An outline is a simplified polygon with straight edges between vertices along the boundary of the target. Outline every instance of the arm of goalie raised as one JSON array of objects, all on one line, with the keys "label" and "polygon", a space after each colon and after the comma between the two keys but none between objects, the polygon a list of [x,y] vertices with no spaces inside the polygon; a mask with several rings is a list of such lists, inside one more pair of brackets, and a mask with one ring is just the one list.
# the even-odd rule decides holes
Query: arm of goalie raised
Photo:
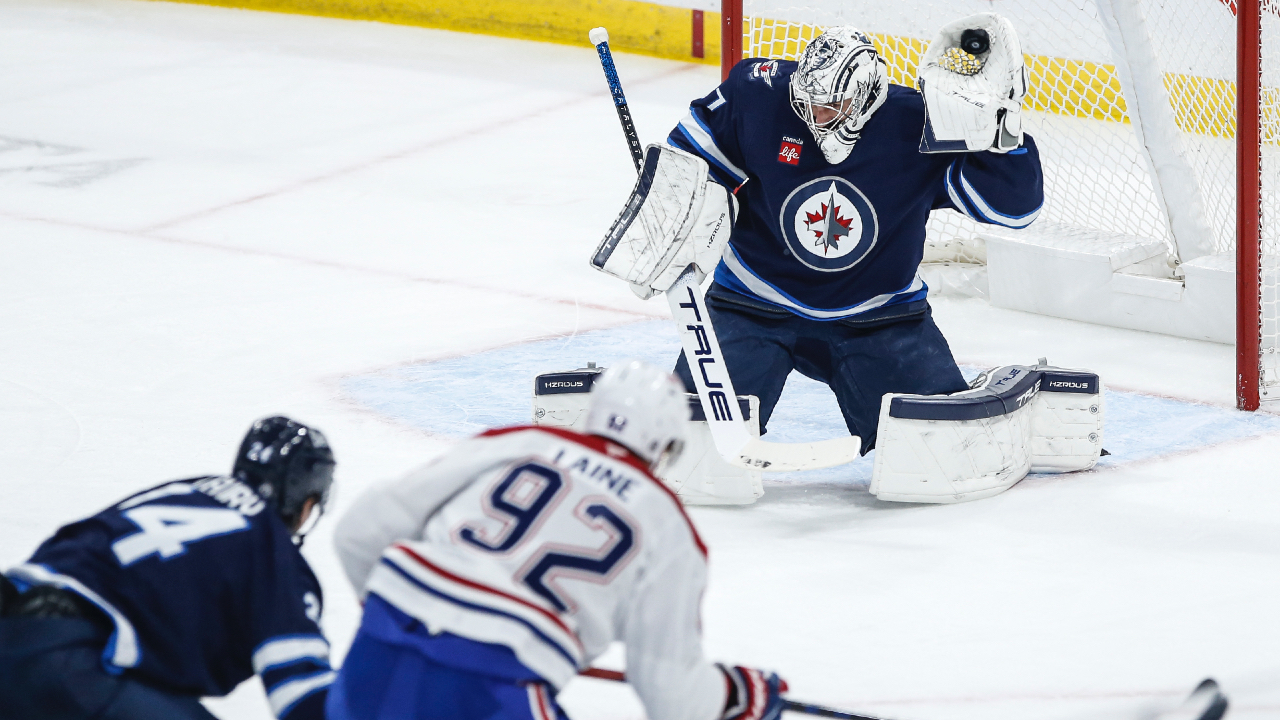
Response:
[{"label": "arm of goalie raised", "polygon": [[1021,105],[1027,91],[1028,77],[1019,41],[1012,23],[996,13],[980,13],[951,23],[943,27],[922,57],[917,70],[917,85],[924,99],[926,118],[919,150],[924,153],[992,151],[1000,154],[1015,149],[1022,144]]},{"label": "arm of goalie raised", "polygon": [[737,210],[736,199],[724,186],[710,180],[707,162],[697,156],[669,146],[647,145],[640,175],[628,201],[591,258],[591,267],[629,282],[637,295],[646,299],[667,290],[687,267],[693,264],[701,279],[715,268],[727,243]]}]

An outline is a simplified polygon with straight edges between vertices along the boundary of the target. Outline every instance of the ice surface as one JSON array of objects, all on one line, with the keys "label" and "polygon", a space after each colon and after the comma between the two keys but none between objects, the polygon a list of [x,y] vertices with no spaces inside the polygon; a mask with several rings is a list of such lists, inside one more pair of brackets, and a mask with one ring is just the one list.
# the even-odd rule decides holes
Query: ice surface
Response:
[{"label": "ice surface", "polygon": [[[283,411],[324,429],[338,454],[336,515],[369,483],[423,463],[481,425],[527,418],[531,375],[633,353],[669,360],[675,349],[661,301],[640,302],[621,284],[587,268],[586,256],[610,224],[632,184],[633,171],[595,54],[591,50],[367,23],[130,0],[5,0],[0,9],[0,560],[15,565],[59,526],[149,484],[229,468],[235,446],[253,418]],[[1280,439],[1274,418],[1233,412],[1233,348],[992,309],[982,301],[940,299],[934,315],[965,367],[1049,361],[1096,370],[1109,384],[1108,466],[1081,475],[1030,478],[1001,496],[959,506],[904,506],[877,502],[851,474],[774,481],[752,508],[690,511],[711,549],[711,581],[704,603],[705,644],[710,657],[778,668],[800,698],[909,719],[1126,717],[1155,702],[1178,699],[1209,673],[1233,696],[1233,719],[1279,715]],[[717,79],[717,69],[618,54],[617,64],[642,138],[657,141]],[[359,608],[333,557],[327,517],[304,548],[325,589],[325,626],[340,661],[358,622]],[[832,399],[812,383],[793,379],[771,429],[779,437],[826,437],[841,430]],[[561,696],[576,720],[640,717],[626,689],[581,679]],[[227,720],[270,718],[259,684],[252,682],[209,706]]]},{"label": "ice surface", "polygon": [[[671,366],[681,347],[673,326],[667,321],[648,321],[555,339],[536,341],[458,357],[408,365],[343,379],[341,387],[352,399],[374,411],[430,433],[453,438],[465,437],[495,426],[530,423],[533,378],[539,374],[583,367],[590,361],[604,368],[626,358],[639,358],[661,366]],[[1134,392],[1110,390],[1105,393],[1106,417],[1104,445],[1111,454],[1100,459],[1100,469],[1280,432],[1280,416],[1242,413],[1222,407]],[[770,421],[768,436],[774,442],[801,442],[831,438],[848,433],[832,392],[823,384],[793,372]],[[869,484],[872,455],[847,466],[810,472],[766,474],[769,482]],[[987,368],[963,367],[966,380]]]}]

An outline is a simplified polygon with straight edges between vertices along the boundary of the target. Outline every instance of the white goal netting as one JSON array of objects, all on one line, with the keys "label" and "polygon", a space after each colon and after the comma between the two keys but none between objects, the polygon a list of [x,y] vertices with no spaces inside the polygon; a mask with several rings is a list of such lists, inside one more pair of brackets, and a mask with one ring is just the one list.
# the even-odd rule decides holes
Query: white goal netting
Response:
[{"label": "white goal netting", "polygon": [[[1236,25],[1234,0],[909,0],[822,0],[801,6],[781,0],[744,0],[743,57],[793,58],[826,26],[849,23],[870,34],[888,64],[891,82],[912,86],[918,59],[940,26],[969,14],[994,11],[1009,18],[1018,30],[1032,82],[1024,104],[1024,129],[1037,138],[1044,168],[1046,201],[1038,222],[1025,232],[1051,233],[1065,241],[1140,243],[1166,250],[1168,263],[1149,263],[1152,272],[1179,277],[1176,260],[1231,263],[1235,250]],[[1276,358],[1277,334],[1276,258],[1280,253],[1280,203],[1274,191],[1280,172],[1277,144],[1280,128],[1280,8],[1265,0],[1263,13],[1262,172],[1262,253],[1264,261],[1262,348],[1263,391],[1280,395]],[[984,262],[986,253],[973,222],[953,211],[937,211],[929,221],[926,261]]]}]

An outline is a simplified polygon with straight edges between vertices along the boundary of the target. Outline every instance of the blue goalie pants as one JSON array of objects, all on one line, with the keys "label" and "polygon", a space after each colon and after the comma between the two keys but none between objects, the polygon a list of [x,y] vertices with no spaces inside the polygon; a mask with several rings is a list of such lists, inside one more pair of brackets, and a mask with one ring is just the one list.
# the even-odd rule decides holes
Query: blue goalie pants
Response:
[{"label": "blue goalie pants", "polygon": [[328,720],[569,720],[554,701],[554,689],[523,665],[506,646],[483,643],[447,633],[432,635],[420,622],[398,610],[375,594],[367,596],[361,627],[328,695],[326,713]]},{"label": "blue goalie pants", "polygon": [[105,669],[102,657],[110,633],[86,619],[10,617],[0,619],[0,719],[9,720],[217,720],[201,704],[198,697],[167,692],[134,679],[127,674],[112,674]]},{"label": "blue goalie pants", "polygon": [[[874,447],[882,396],[890,392],[930,395],[954,393],[968,389],[944,337],[932,319],[927,300],[885,307],[853,318],[826,321],[808,319],[713,283],[707,294],[708,311],[737,394],[754,395],[760,399],[760,424],[763,431],[780,397],[788,375],[793,369],[832,388],[850,433],[861,438],[863,455]],[[683,351],[674,370],[689,392],[697,392]]]}]

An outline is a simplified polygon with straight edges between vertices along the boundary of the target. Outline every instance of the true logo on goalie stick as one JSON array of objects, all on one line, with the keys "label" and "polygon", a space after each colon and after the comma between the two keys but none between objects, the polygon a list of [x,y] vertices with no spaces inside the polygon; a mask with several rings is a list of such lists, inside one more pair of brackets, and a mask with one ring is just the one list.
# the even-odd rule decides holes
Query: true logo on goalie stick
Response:
[{"label": "true logo on goalie stick", "polygon": [[779,162],[792,165],[798,165],[803,144],[802,140],[786,136],[783,136],[780,150],[778,158]]},{"label": "true logo on goalie stick", "polygon": [[781,232],[795,258],[808,267],[825,272],[837,272],[853,267],[863,260],[876,244],[878,237],[878,220],[873,206],[860,190],[843,178],[828,176],[810,181],[793,191],[783,204],[779,218]]}]

